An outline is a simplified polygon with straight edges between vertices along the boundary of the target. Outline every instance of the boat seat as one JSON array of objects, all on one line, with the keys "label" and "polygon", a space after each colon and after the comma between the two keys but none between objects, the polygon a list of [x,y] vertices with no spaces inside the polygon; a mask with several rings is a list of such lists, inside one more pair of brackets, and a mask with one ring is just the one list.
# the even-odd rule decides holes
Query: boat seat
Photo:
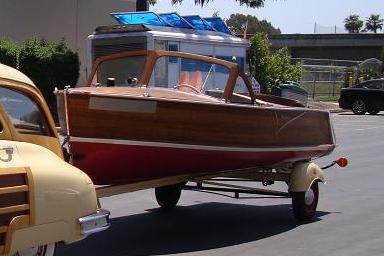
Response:
[{"label": "boat seat", "polygon": [[180,73],[179,80],[177,84],[177,86],[185,84],[189,84],[189,73],[185,71],[184,71]]},{"label": "boat seat", "polygon": [[192,74],[190,82],[190,85],[194,87],[195,89],[196,87],[196,90],[200,92],[202,88],[202,75],[201,71],[194,71]]}]

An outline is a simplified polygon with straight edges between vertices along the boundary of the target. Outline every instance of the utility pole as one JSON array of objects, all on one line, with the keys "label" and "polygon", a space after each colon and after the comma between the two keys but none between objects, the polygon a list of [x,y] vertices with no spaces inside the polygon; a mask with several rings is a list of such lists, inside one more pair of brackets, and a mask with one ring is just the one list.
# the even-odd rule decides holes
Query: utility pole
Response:
[{"label": "utility pole", "polygon": [[136,11],[148,11],[148,1],[146,0],[136,0]]}]

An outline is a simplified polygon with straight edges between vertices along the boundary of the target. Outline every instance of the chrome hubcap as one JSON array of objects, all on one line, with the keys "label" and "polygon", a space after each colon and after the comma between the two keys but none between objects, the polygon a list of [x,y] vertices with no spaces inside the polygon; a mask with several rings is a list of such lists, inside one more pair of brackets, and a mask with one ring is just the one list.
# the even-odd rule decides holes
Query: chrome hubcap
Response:
[{"label": "chrome hubcap", "polygon": [[313,190],[311,189],[310,189],[306,191],[305,194],[305,204],[309,206],[310,205],[314,202],[315,198],[315,195]]},{"label": "chrome hubcap", "polygon": [[359,100],[357,102],[356,100],[353,104],[353,108],[354,108],[356,112],[363,112],[365,108],[365,105],[363,101]]}]

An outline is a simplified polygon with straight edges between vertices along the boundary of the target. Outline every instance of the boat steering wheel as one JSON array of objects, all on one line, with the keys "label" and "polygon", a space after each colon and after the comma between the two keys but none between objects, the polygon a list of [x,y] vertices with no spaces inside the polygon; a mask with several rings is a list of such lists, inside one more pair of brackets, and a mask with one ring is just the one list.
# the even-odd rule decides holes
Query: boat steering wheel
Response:
[{"label": "boat steering wheel", "polygon": [[192,91],[196,93],[200,93],[201,92],[194,87],[188,84],[180,84],[178,85],[174,88],[181,90],[181,88],[188,88],[192,90]]}]

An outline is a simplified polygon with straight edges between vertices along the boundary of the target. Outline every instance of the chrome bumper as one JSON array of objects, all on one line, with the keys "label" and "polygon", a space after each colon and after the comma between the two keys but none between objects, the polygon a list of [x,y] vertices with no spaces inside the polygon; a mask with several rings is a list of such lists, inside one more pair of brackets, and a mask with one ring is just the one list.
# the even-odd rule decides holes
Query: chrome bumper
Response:
[{"label": "chrome bumper", "polygon": [[78,220],[80,224],[80,231],[82,235],[88,235],[108,229],[110,227],[109,218],[110,212],[106,210],[101,209],[97,209],[96,213],[79,218]]}]

